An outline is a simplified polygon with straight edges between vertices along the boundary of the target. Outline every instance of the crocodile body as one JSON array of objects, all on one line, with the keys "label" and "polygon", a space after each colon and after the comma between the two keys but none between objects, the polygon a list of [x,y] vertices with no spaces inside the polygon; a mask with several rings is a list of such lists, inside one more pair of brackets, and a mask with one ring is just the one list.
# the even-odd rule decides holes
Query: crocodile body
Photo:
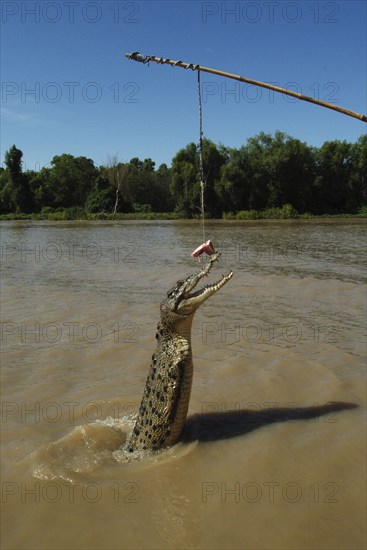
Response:
[{"label": "crocodile body", "polygon": [[216,252],[200,270],[180,281],[167,293],[167,297],[160,305],[161,317],[156,332],[157,346],[153,355],[137,419],[132,432],[125,446],[125,450],[129,452],[144,450],[157,450],[174,444],[179,438],[187,416],[193,376],[193,366],[191,346],[191,328],[195,312],[202,303],[221,288],[232,276],[232,272],[222,278],[215,284],[207,285],[201,290],[193,291],[199,280],[208,274],[214,262],[218,259],[220,254]]}]

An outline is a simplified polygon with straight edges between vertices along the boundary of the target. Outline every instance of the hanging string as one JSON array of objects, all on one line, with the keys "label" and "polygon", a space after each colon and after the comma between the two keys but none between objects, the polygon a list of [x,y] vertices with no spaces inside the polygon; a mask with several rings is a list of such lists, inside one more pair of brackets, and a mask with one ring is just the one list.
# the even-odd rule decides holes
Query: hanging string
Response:
[{"label": "hanging string", "polygon": [[199,139],[199,162],[200,176],[201,198],[201,202],[200,206],[202,219],[203,243],[207,242],[206,241],[205,234],[205,211],[204,194],[205,184],[203,164],[203,141],[202,118],[202,105],[201,94],[200,71],[199,67],[197,72],[198,76],[198,91],[199,113],[199,124],[200,128]]}]

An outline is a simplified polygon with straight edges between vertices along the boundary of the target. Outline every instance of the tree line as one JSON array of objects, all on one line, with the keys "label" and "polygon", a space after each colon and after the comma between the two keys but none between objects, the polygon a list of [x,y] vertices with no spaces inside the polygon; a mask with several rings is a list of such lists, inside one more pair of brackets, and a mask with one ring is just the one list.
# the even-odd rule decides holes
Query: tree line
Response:
[{"label": "tree line", "polygon": [[[331,214],[356,213],[367,204],[367,134],[362,135],[354,144],[337,140],[325,142],[319,149],[277,130],[274,135],[262,133],[248,139],[246,144],[236,149],[216,144],[208,139],[203,139],[203,163],[205,178],[205,210],[208,217],[217,218],[240,212],[251,212],[288,207],[302,214]],[[157,169],[152,158],[141,159],[134,157],[128,162],[121,162],[114,156],[104,166],[96,166],[91,159],[65,154],[54,156],[49,166],[37,171],[22,171],[22,151],[14,145],[5,153],[4,168],[0,168],[0,214],[52,212],[67,209],[90,214],[174,212],[189,218],[200,214],[200,171],[198,145],[191,142],[173,156],[171,168],[162,163]]]}]

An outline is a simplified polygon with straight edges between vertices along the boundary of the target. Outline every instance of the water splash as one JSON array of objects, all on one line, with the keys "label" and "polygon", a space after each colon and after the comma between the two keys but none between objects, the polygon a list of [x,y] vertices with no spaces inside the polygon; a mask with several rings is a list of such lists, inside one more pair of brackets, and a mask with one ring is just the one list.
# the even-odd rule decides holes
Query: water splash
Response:
[{"label": "water splash", "polygon": [[182,458],[196,447],[198,441],[192,441],[188,443],[179,443],[170,448],[159,451],[139,451],[132,453],[123,450],[126,440],[134,425],[135,414],[117,419],[110,417],[103,420],[98,420],[93,423],[76,426],[73,430],[63,437],[53,442],[45,444],[31,454],[32,472],[34,477],[44,480],[55,480],[59,479],[69,482],[83,481],[116,474],[116,467],[129,464],[135,468],[144,469]]}]

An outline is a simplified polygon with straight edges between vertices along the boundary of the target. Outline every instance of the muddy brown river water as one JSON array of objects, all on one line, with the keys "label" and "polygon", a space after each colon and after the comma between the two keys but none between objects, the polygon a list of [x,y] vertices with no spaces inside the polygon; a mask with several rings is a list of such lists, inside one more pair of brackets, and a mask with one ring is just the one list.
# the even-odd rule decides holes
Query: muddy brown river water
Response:
[{"label": "muddy brown river water", "polygon": [[210,275],[211,281],[233,268],[234,278],[196,312],[193,328],[194,381],[184,439],[168,451],[126,464],[120,448],[138,410],[154,345],[160,302],[174,282],[198,267],[190,252],[202,241],[199,222],[2,222],[2,273],[1,376],[2,406],[1,549],[148,549],[361,550],[366,547],[366,372],[366,224],[363,220],[286,222],[207,222],[206,233],[223,256]]}]

